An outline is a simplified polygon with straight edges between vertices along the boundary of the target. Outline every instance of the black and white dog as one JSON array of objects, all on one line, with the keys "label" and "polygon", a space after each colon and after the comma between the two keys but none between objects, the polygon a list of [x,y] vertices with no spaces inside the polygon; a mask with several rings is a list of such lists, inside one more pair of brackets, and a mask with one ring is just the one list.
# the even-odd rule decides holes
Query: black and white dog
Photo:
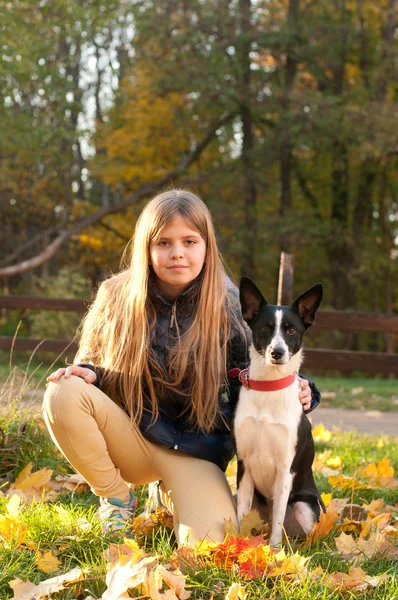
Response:
[{"label": "black and white dog", "polygon": [[314,458],[314,444],[311,432],[311,426],[298,399],[300,388],[297,375],[302,359],[302,342],[305,331],[312,325],[323,296],[323,285],[319,283],[298,297],[290,307],[270,305],[256,286],[249,278],[243,277],[240,284],[240,298],[243,318],[252,330],[253,340],[250,350],[250,369],[246,372],[241,372],[239,376],[243,383],[238,402],[234,420],[234,431],[238,460],[238,490],[237,499],[238,521],[255,506],[272,528],[269,544],[275,546],[281,544],[283,529],[291,536],[303,536],[309,532],[325,508],[315,484],[312,472],[312,465]]}]

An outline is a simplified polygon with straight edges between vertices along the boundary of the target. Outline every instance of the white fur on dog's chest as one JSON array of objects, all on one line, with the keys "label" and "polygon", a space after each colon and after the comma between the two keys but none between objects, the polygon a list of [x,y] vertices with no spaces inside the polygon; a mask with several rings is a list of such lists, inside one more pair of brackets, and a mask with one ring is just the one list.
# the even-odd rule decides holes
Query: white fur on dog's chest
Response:
[{"label": "white fur on dog's chest", "polygon": [[295,454],[297,439],[298,424],[302,413],[302,408],[298,398],[299,388],[297,381],[288,388],[274,392],[264,392],[242,389],[235,417],[235,432],[238,457],[244,461],[245,467],[250,469],[256,488],[265,496],[271,498],[273,495],[272,491],[277,469],[284,468],[289,470]]}]

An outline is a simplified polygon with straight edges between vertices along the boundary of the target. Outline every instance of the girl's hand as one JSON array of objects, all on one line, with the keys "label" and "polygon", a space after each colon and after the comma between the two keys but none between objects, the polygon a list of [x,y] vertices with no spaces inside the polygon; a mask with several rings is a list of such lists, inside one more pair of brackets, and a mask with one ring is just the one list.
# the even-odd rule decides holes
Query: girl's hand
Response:
[{"label": "girl's hand", "polygon": [[311,406],[312,394],[311,390],[309,386],[309,382],[308,380],[299,378],[299,382],[300,384],[301,390],[299,394],[299,399],[302,405],[304,411],[308,410]]},{"label": "girl's hand", "polygon": [[95,383],[97,378],[96,373],[89,369],[85,367],[81,367],[76,365],[71,365],[66,368],[61,368],[47,377],[47,382],[54,382],[59,380],[63,375],[66,379],[73,375],[81,378],[88,383]]}]

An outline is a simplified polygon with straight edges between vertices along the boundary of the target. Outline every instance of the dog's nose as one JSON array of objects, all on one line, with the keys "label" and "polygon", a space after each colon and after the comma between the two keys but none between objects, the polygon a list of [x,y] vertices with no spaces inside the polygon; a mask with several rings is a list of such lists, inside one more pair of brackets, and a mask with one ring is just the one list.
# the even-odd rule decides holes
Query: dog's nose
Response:
[{"label": "dog's nose", "polygon": [[275,347],[277,348],[272,349],[271,353],[271,357],[275,359],[275,360],[279,360],[284,354],[284,349],[280,347]]}]

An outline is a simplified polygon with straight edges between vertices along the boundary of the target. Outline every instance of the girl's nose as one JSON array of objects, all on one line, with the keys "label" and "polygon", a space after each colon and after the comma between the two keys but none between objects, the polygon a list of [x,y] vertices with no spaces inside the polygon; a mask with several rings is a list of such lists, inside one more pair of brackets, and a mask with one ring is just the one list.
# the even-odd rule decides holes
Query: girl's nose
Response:
[{"label": "girl's nose", "polygon": [[179,258],[179,257],[183,256],[183,250],[181,246],[177,245],[171,248],[171,258]]}]

